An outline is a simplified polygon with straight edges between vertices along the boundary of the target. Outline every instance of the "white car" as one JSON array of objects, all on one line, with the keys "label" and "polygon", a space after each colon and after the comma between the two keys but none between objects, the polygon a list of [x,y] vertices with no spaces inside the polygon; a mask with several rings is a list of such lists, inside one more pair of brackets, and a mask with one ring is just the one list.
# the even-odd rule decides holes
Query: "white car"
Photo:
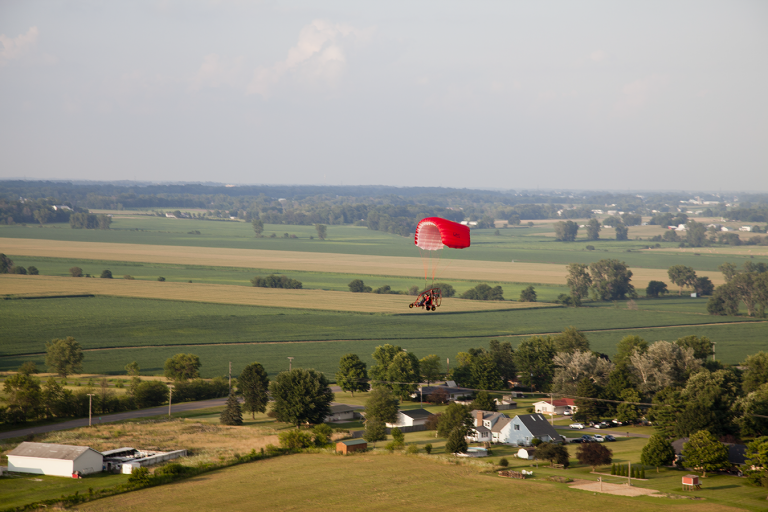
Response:
[{"label": "white car", "polygon": [[596,434],[597,435],[592,436],[593,440],[597,442],[604,442],[605,440],[604,436]]},{"label": "white car", "polygon": [[573,413],[569,410],[565,410],[563,413],[564,416],[571,416],[572,414]]},{"label": "white car", "polygon": [[585,427],[585,425],[581,423],[573,423],[568,426],[572,429],[584,429]]}]

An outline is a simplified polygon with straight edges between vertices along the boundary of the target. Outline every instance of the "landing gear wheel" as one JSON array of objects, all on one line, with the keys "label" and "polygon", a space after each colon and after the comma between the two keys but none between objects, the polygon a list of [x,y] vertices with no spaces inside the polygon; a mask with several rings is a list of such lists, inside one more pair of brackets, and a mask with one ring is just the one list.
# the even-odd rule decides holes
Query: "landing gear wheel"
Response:
[{"label": "landing gear wheel", "polygon": [[409,308],[413,308],[414,307],[412,303],[410,305],[409,303]]},{"label": "landing gear wheel", "polygon": [[431,308],[431,311],[436,311],[436,307],[434,304]]}]

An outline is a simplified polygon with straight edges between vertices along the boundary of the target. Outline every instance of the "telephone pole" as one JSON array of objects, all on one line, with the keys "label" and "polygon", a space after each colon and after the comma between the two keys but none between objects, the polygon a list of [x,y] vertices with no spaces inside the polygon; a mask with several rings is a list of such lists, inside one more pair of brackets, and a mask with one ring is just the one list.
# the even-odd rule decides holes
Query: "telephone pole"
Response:
[{"label": "telephone pole", "polygon": [[229,391],[231,394],[231,387],[232,389],[231,382],[232,378],[231,373],[232,373],[231,368],[231,360],[229,363]]},{"label": "telephone pole", "polygon": [[96,394],[88,394],[89,398],[89,427],[92,426],[92,397]]},{"label": "telephone pole", "polygon": [[292,371],[292,360],[295,358],[293,357],[287,357],[289,360],[289,372]]},{"label": "telephone pole", "polygon": [[172,394],[174,387],[173,385],[172,385],[168,385],[169,391],[169,406],[168,413],[169,419],[171,416]]}]

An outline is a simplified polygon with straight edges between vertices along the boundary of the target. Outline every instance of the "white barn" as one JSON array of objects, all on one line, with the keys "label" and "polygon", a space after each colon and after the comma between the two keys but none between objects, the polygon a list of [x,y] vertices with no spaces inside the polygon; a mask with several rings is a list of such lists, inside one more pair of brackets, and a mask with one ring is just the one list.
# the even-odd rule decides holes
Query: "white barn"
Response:
[{"label": "white barn", "polygon": [[43,443],[23,442],[16,448],[8,453],[8,472],[17,472],[70,477],[78,471],[82,475],[101,472],[103,464],[103,454],[88,447]]}]

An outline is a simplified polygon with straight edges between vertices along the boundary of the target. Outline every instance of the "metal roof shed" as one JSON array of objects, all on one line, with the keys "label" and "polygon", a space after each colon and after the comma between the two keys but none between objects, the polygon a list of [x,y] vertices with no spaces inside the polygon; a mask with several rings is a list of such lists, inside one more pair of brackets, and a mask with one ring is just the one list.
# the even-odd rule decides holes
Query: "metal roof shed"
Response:
[{"label": "metal roof shed", "polygon": [[8,453],[8,471],[37,474],[71,477],[74,473],[79,471],[83,475],[102,471],[103,459],[102,454],[88,447],[43,443],[23,442],[16,448]]}]

